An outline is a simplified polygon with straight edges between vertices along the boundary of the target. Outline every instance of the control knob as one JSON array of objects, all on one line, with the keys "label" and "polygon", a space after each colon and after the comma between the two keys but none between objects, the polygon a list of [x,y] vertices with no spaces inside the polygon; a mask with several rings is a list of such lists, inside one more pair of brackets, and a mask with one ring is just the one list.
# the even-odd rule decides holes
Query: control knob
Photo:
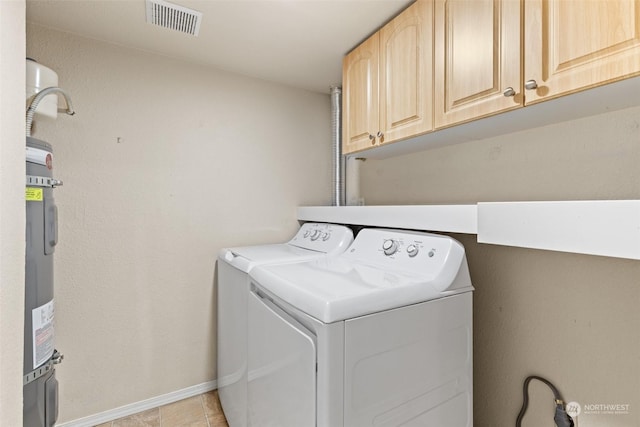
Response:
[{"label": "control knob", "polygon": [[382,247],[385,255],[390,256],[397,252],[398,246],[397,242],[391,239],[388,239],[383,242],[383,246]]},{"label": "control knob", "polygon": [[409,244],[411,245],[407,246],[407,253],[409,257],[414,257],[417,255],[419,251],[418,246],[417,246],[414,244]]},{"label": "control knob", "polygon": [[321,235],[321,231],[319,230],[314,230],[310,237],[310,240],[313,241],[317,240]]}]

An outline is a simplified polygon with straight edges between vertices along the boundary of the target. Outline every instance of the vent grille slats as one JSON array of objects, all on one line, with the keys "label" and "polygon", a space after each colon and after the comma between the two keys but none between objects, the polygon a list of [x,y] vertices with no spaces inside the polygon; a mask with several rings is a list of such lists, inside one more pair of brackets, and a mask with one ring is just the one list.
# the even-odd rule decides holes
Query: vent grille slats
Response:
[{"label": "vent grille slats", "polygon": [[202,13],[185,7],[173,4],[163,0],[146,0],[146,18],[147,22],[156,25],[195,36],[198,35],[201,23]]}]

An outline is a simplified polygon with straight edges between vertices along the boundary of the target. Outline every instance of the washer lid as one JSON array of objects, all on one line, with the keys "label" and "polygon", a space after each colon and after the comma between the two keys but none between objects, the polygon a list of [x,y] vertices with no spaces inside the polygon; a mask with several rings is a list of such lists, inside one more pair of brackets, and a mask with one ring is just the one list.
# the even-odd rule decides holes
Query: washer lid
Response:
[{"label": "washer lid", "polygon": [[219,254],[219,260],[224,261],[245,272],[249,271],[254,267],[261,264],[305,261],[325,255],[343,253],[353,241],[353,234],[350,228],[341,225],[317,223],[304,223],[293,238],[288,243],[271,244],[230,248],[221,250]]},{"label": "washer lid", "polygon": [[298,309],[325,323],[329,323],[418,303],[472,290],[466,263],[462,264],[463,259],[459,259],[458,266],[465,268],[447,270],[435,277],[387,271],[373,266],[351,262],[341,257],[324,257],[315,260],[292,264],[266,265],[257,267],[250,272],[253,283]]},{"label": "washer lid", "polygon": [[[376,230],[362,237],[363,229],[349,249],[342,255],[322,258],[294,264],[268,265],[257,267],[250,272],[253,283],[270,294],[301,310],[322,322],[329,323],[405,306],[473,290],[470,279],[463,247],[456,241],[447,237],[422,234],[397,235],[387,230]],[[365,255],[362,247],[358,249],[359,242],[369,244],[371,240],[377,237],[413,243],[413,238],[419,241],[423,250],[412,257],[398,253],[395,261],[391,256],[380,254],[376,245],[375,254]],[[407,263],[415,264],[414,268],[406,267]],[[404,268],[391,268],[398,265]]]},{"label": "washer lid", "polygon": [[304,261],[326,255],[323,253],[294,246],[287,243],[280,244],[274,244],[251,246],[223,249],[219,254],[219,261],[228,263],[244,272],[248,272],[257,265],[273,263],[282,263],[300,261]]}]

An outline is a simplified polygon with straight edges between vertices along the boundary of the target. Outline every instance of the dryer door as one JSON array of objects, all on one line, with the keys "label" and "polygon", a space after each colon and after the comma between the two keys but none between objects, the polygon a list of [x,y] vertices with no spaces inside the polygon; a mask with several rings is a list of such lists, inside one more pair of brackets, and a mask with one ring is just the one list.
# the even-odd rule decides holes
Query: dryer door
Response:
[{"label": "dryer door", "polygon": [[312,427],[316,425],[316,339],[307,329],[286,313],[271,300],[259,292],[251,291],[248,303],[249,321],[248,348],[249,352],[248,363],[248,417],[249,425],[255,427]]}]

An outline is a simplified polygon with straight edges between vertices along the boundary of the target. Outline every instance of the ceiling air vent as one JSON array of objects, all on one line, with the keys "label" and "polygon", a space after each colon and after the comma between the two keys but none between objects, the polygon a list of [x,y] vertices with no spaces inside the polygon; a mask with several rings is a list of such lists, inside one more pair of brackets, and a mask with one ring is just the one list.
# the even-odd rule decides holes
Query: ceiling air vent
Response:
[{"label": "ceiling air vent", "polygon": [[197,11],[173,4],[163,0],[146,0],[146,22],[170,29],[196,36],[198,35],[201,23],[202,13]]}]

